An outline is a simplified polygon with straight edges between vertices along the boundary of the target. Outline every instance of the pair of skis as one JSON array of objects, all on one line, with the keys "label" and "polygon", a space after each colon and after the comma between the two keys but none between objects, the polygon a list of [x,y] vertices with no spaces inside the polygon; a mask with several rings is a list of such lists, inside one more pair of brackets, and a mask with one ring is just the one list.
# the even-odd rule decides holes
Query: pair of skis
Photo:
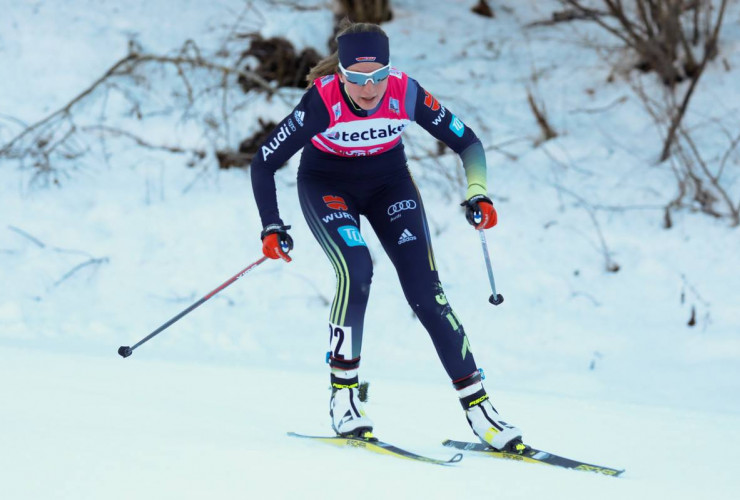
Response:
[{"label": "pair of skis", "polygon": [[[568,469],[594,472],[615,477],[625,472],[623,470],[591,464],[567,458],[526,446],[521,446],[515,451],[498,451],[484,444],[451,440],[445,440],[442,444],[447,447],[470,452],[483,456],[506,459],[524,462],[544,464]],[[362,437],[346,436],[312,436],[288,432],[289,436],[317,441],[342,447],[346,446],[365,449],[377,453],[405,459],[441,465],[449,465],[462,461],[463,453],[457,453],[448,460],[432,458],[420,455],[379,440],[368,433]]]}]

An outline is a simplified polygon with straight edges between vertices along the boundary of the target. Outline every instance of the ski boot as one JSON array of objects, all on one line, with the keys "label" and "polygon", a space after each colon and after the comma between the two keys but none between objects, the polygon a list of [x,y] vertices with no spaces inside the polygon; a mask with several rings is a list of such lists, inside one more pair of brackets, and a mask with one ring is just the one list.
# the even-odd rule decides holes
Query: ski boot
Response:
[{"label": "ski boot", "polygon": [[359,383],[357,374],[358,370],[354,369],[345,371],[333,369],[331,375],[332,394],[330,401],[330,414],[332,421],[332,427],[338,435],[348,437],[372,437],[373,422],[365,413],[362,403],[359,398]]},{"label": "ski boot", "polygon": [[453,386],[457,389],[461,404],[466,413],[467,420],[475,435],[484,443],[499,451],[504,451],[514,453],[521,453],[527,448],[522,442],[522,434],[521,430],[505,422],[493,406],[482,384],[482,376],[478,370],[464,379],[453,382]]}]

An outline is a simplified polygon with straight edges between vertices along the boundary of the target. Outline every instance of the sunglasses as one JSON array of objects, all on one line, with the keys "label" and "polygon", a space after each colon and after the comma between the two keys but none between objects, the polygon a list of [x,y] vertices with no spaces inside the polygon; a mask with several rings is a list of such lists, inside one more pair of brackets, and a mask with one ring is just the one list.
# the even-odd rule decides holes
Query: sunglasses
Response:
[{"label": "sunglasses", "polygon": [[369,81],[376,85],[386,79],[389,75],[391,66],[389,61],[388,65],[382,67],[372,72],[368,73],[350,71],[346,70],[339,62],[339,68],[341,72],[349,82],[358,85],[363,86]]}]

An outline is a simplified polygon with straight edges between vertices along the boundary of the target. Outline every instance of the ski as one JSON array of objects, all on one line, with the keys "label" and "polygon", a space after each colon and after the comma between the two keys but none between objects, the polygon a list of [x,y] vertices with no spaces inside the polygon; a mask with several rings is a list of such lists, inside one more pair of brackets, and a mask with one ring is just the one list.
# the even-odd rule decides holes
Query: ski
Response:
[{"label": "ski", "polygon": [[448,460],[438,459],[428,457],[416,454],[379,440],[371,435],[367,437],[320,436],[313,436],[300,434],[293,432],[287,432],[288,436],[318,441],[338,446],[346,446],[365,449],[379,454],[395,456],[399,458],[441,465],[447,465],[459,462],[463,457],[462,453],[458,453]]},{"label": "ski", "polygon": [[487,456],[531,463],[540,463],[568,469],[594,472],[616,477],[622,474],[624,470],[590,464],[560,456],[547,452],[526,446],[519,452],[511,451],[500,452],[482,443],[465,442],[452,440],[445,440],[443,443],[444,446],[467,451],[472,451]]}]

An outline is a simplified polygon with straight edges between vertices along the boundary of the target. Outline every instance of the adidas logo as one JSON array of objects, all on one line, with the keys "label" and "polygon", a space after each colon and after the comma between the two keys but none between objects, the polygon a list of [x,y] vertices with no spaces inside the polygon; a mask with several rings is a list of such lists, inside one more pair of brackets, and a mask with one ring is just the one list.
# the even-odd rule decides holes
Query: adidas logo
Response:
[{"label": "adidas logo", "polygon": [[412,234],[408,229],[404,229],[398,241],[398,245],[400,245],[417,239],[417,237]]},{"label": "adidas logo", "polygon": [[294,113],[294,117],[297,123],[302,127],[303,127],[304,123],[303,122],[305,118],[305,112],[296,110]]}]

